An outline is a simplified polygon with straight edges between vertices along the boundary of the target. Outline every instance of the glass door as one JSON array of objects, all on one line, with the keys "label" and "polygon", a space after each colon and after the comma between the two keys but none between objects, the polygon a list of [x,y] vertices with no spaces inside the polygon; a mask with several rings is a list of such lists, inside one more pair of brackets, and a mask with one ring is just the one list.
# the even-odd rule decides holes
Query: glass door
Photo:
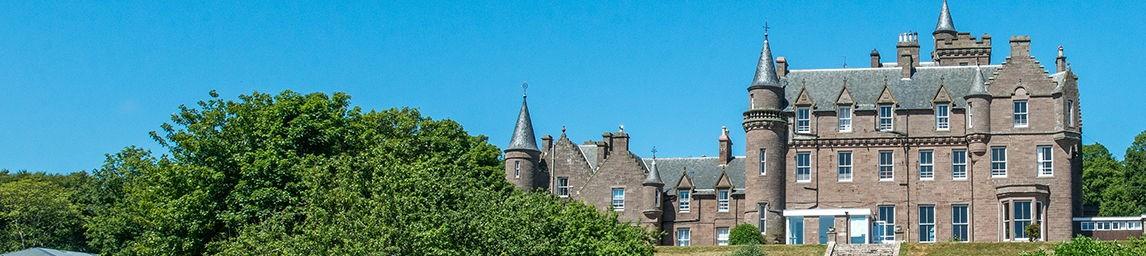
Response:
[{"label": "glass door", "polygon": [[803,216],[796,216],[792,217],[788,217],[788,229],[787,240],[788,244],[803,244],[804,230]]}]

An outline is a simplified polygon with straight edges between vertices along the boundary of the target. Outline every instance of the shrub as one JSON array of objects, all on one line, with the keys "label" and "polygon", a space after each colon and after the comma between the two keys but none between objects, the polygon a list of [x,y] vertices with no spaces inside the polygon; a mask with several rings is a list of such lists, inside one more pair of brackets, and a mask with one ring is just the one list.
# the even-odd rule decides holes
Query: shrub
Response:
[{"label": "shrub", "polygon": [[761,256],[765,255],[761,249],[759,245],[742,245],[733,252],[730,256]]},{"label": "shrub", "polygon": [[1027,234],[1029,241],[1035,241],[1037,240],[1041,237],[1040,226],[1038,223],[1034,223],[1029,225],[1024,228],[1024,232]]},{"label": "shrub", "polygon": [[730,243],[733,245],[753,245],[762,244],[763,238],[760,233],[757,227],[751,224],[740,224],[733,228],[730,233]]}]

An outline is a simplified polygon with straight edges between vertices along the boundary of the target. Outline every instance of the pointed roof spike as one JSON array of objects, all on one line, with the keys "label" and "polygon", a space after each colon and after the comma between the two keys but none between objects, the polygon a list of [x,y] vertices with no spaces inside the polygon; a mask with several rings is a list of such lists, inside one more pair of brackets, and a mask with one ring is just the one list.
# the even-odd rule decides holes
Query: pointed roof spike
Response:
[{"label": "pointed roof spike", "polygon": [[989,95],[984,77],[983,78],[981,67],[977,65],[975,70],[975,74],[973,79],[973,83],[967,96],[978,96]]},{"label": "pointed roof spike", "polygon": [[652,160],[650,169],[646,178],[642,183],[644,185],[662,185],[664,184],[660,178],[659,171],[657,167],[656,149],[655,146],[652,150]]},{"label": "pointed roof spike", "polygon": [[781,86],[780,81],[776,73],[775,62],[771,54],[768,31],[770,28],[766,22],[765,29],[765,34],[761,52],[757,65],[755,76],[750,86],[772,86],[779,87]]},{"label": "pointed roof spike", "polygon": [[[527,96],[523,94],[523,99],[521,108],[509,146],[508,146],[505,151],[516,150],[539,151],[537,146],[533,128],[526,100]],[[523,92],[529,86],[526,84],[522,84]]]},{"label": "pointed roof spike", "polygon": [[941,12],[937,23],[935,31],[932,33],[940,33],[942,32],[955,33],[957,32],[954,25],[949,9],[948,5],[946,0],[944,0],[942,6]]}]

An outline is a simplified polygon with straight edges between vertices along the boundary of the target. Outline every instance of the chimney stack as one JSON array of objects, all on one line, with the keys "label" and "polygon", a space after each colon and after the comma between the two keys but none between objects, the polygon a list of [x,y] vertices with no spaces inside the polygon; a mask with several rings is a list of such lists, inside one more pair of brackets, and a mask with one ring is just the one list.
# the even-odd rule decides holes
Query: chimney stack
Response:
[{"label": "chimney stack", "polygon": [[787,62],[785,57],[781,56],[776,58],[775,63],[776,61],[777,71],[776,70],[777,74],[778,77],[782,77],[787,76],[785,75],[789,73],[789,67],[788,62]]},{"label": "chimney stack", "polygon": [[722,133],[719,139],[719,155],[718,164],[723,165],[728,164],[733,158],[731,150],[732,150],[732,142],[730,138],[728,129],[726,127],[722,127]]},{"label": "chimney stack", "polygon": [[543,144],[542,147],[541,151],[548,151],[552,149],[553,143],[553,137],[550,135],[546,135],[542,137]]},{"label": "chimney stack", "polygon": [[1030,35],[1017,35],[1010,38],[1010,45],[1011,49],[1010,56],[1013,57],[1030,57]]},{"label": "chimney stack", "polygon": [[629,152],[629,138],[628,134],[624,131],[624,127],[625,126],[621,125],[618,132],[613,133],[612,141],[611,146],[611,151],[615,152],[619,151],[620,152]]},{"label": "chimney stack", "polygon": [[918,33],[914,32],[909,32],[905,33],[900,33],[897,44],[897,61],[898,65],[902,70],[902,78],[906,79],[910,79],[913,75],[915,71],[915,68],[919,66],[919,52]]},{"label": "chimney stack", "polygon": [[881,59],[880,54],[876,49],[873,49],[870,54],[871,60],[871,67],[873,68],[877,68],[882,67]]},{"label": "chimney stack", "polygon": [[595,143],[598,149],[597,152],[597,164],[603,163],[607,159],[612,147],[613,134],[609,132],[602,133],[602,140]]},{"label": "chimney stack", "polygon": [[1065,55],[1064,54],[1064,50],[1063,46],[1060,45],[1058,48],[1056,60],[1056,72],[1063,72],[1067,70],[1068,68]]}]

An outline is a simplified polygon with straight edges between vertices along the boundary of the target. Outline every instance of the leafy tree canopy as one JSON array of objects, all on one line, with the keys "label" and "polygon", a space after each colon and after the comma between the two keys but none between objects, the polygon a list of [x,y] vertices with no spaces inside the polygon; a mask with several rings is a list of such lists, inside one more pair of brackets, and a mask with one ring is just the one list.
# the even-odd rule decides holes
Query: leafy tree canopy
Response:
[{"label": "leafy tree canopy", "polygon": [[412,108],[367,112],[352,106],[346,94],[300,94],[288,91],[275,95],[253,93],[232,101],[213,97],[192,107],[183,107],[153,137],[171,153],[157,158],[145,151],[132,147],[109,157],[104,167],[94,173],[91,190],[116,194],[89,199],[104,204],[87,223],[91,244],[107,254],[338,254],[457,255],[652,254],[651,234],[577,202],[563,202],[548,194],[519,192],[504,180],[498,149],[481,136],[469,136],[457,122],[425,118]]}]

